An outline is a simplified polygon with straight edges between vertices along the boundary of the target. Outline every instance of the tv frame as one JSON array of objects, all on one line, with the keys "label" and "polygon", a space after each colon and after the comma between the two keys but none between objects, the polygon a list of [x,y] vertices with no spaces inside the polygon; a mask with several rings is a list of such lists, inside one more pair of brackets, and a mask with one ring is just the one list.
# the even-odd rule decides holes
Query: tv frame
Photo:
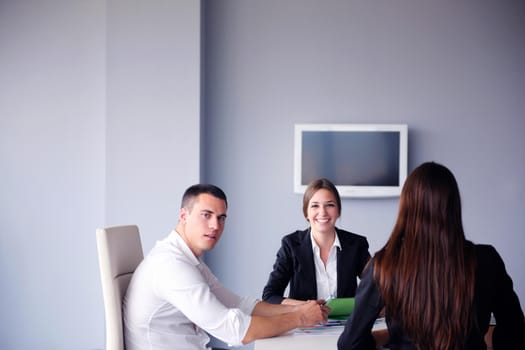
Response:
[{"label": "tv frame", "polygon": [[408,126],[405,124],[295,124],[294,129],[294,193],[304,194],[307,184],[301,184],[302,172],[302,146],[303,132],[313,131],[320,132],[346,132],[350,131],[363,132],[395,132],[399,134],[399,157],[398,161],[399,167],[398,182],[398,186],[369,186],[341,185],[334,183],[341,197],[367,198],[380,197],[395,197],[400,195],[402,187],[407,177],[408,157]]}]

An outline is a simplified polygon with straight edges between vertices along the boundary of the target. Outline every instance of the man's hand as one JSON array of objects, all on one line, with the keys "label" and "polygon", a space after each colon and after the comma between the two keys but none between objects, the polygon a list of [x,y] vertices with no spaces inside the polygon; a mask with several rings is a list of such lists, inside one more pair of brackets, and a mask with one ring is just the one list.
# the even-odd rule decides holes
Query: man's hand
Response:
[{"label": "man's hand", "polygon": [[281,334],[298,327],[312,327],[318,324],[326,322],[330,308],[325,305],[323,300],[303,302],[293,305],[285,305],[281,304],[277,305],[261,302],[257,303],[252,313],[252,318],[246,334],[242,343],[246,344],[256,339],[271,337]]},{"label": "man's hand", "polygon": [[317,301],[309,301],[302,303],[304,304],[297,305],[298,310],[301,314],[301,323],[300,327],[311,327],[317,325],[317,324],[326,322],[330,309],[328,306],[324,305],[322,299]]}]

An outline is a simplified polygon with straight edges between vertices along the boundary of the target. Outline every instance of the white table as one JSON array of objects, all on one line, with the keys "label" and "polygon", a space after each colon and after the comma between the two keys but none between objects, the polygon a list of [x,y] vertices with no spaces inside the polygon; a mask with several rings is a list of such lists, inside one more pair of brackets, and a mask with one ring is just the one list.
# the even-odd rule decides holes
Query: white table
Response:
[{"label": "white table", "polygon": [[[339,326],[324,327],[312,329],[297,329],[277,337],[262,339],[255,340],[254,350],[324,350],[337,349],[337,341],[345,326]],[[377,331],[386,330],[386,324],[383,319],[379,319],[374,326],[372,332]]]},{"label": "white table", "polygon": [[[333,327],[313,329],[297,329],[277,337],[262,339],[255,340],[254,350],[333,350],[337,349],[337,341],[345,326],[333,326]],[[377,341],[385,343],[388,336],[386,322],[382,319],[378,319],[373,327],[372,332]],[[485,337],[485,341],[487,345],[488,349],[492,349],[492,333],[496,322],[493,320]],[[377,349],[387,349],[381,347]]]}]

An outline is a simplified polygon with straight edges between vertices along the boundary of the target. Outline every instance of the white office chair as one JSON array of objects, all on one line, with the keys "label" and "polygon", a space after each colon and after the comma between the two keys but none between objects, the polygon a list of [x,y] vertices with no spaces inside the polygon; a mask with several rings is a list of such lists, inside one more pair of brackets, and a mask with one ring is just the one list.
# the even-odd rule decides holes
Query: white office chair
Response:
[{"label": "white office chair", "polygon": [[125,294],[133,273],[138,265],[143,259],[143,252],[138,227],[133,225],[127,226],[120,226],[96,229],[97,246],[101,280],[105,313],[106,335],[106,350],[125,350],[124,342],[122,312],[122,300]]}]

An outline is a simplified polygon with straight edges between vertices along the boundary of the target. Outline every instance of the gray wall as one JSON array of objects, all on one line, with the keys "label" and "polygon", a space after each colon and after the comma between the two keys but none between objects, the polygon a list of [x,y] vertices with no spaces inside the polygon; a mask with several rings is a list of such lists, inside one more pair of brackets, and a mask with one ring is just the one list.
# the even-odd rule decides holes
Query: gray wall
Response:
[{"label": "gray wall", "polygon": [[102,226],[135,223],[139,225],[144,249],[149,250],[155,240],[169,232],[176,222],[182,190],[200,179],[200,1],[136,1],[0,0],[0,247],[0,350],[34,349],[57,350],[104,349],[104,317],[95,241],[95,229]]},{"label": "gray wall", "polygon": [[[466,232],[473,241],[493,243],[503,256],[523,303],[525,296],[523,217],[520,207],[525,190],[524,139],[520,136],[525,127],[523,92],[525,87],[524,56],[524,4],[519,1],[305,1],[205,1],[205,37],[201,51],[200,2],[191,0],[166,1],[112,0],[84,1],[54,0],[0,0],[0,293],[0,349],[101,349],[104,345],[104,320],[94,233],[96,226],[138,223],[146,252],[174,226],[183,189],[202,178],[222,186],[229,196],[230,208],[226,232],[216,250],[206,258],[225,284],[242,294],[260,295],[282,235],[306,225],[301,213],[301,196],[292,192],[293,123],[306,122],[397,122],[409,124],[410,169],[425,160],[441,161],[455,171],[463,193]],[[397,199],[344,200],[340,226],[368,236],[373,251],[379,248],[386,238],[396,216]],[[201,92],[200,53],[205,60],[204,96]],[[200,127],[204,132],[200,149]],[[202,102],[204,119],[200,120]]]},{"label": "gray wall", "polygon": [[[221,280],[240,293],[260,296],[283,235],[307,226],[301,211],[302,196],[293,193],[293,123],[406,123],[409,127],[409,171],[423,161],[434,160],[447,165],[456,175],[462,194],[466,235],[473,241],[493,244],[503,257],[523,306],[525,302],[525,275],[523,198],[525,194],[525,139],[522,135],[525,130],[525,23],[525,3],[521,1],[368,1],[267,0],[263,1],[211,1],[206,3],[205,125],[210,135],[206,148],[206,180],[221,185],[229,195],[230,207],[225,233],[216,249],[208,255],[208,261]],[[367,236],[373,253],[385,243],[397,214],[398,199],[345,199],[338,226]]]}]

